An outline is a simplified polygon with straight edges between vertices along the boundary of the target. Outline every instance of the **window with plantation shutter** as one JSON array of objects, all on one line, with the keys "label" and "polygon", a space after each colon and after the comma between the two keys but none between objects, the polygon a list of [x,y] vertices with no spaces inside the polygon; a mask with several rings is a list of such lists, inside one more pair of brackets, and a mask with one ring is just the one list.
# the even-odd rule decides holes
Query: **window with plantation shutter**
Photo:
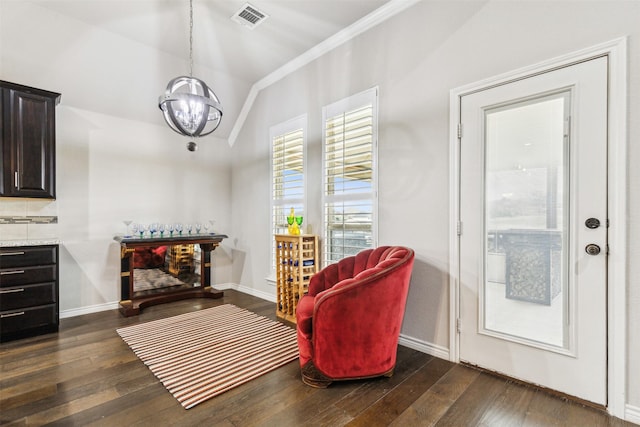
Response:
[{"label": "window with plantation shutter", "polygon": [[377,210],[376,154],[377,138],[377,89],[375,88],[327,106],[323,110],[324,133],[323,138],[323,190],[324,243],[323,258],[324,266],[333,263],[347,256],[353,255],[364,249],[376,246],[377,242],[376,224]]},{"label": "window with plantation shutter", "polygon": [[[293,207],[297,216],[304,216],[305,200],[305,159],[306,115],[270,128],[272,168],[272,235],[279,234],[286,234],[288,230],[287,217]],[[275,268],[275,241],[272,236],[271,252],[272,256],[272,268]]]}]

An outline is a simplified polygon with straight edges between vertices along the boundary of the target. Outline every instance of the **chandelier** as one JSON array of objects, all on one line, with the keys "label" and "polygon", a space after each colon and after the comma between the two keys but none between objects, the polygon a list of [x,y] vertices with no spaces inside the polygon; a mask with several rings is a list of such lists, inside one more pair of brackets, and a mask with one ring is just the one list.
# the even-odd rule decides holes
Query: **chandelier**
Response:
[{"label": "chandelier", "polygon": [[[190,37],[189,41],[190,73],[189,77],[185,76],[180,76],[169,81],[165,93],[159,97],[159,107],[163,112],[164,119],[171,129],[182,135],[195,138],[207,135],[216,130],[220,123],[223,113],[222,107],[218,98],[205,82],[193,76],[193,0],[190,0]],[[189,142],[187,146],[191,152],[198,148],[195,142]]]}]

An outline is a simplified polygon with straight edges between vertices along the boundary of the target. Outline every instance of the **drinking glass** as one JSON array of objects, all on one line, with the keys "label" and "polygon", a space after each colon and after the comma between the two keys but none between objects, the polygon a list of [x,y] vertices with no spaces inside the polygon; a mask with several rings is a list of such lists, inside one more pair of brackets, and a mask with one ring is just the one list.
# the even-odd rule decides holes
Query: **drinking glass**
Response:
[{"label": "drinking glass", "polygon": [[131,226],[132,235],[136,236],[135,235],[137,234],[139,225],[136,223],[132,223]]},{"label": "drinking glass", "polygon": [[151,223],[149,226],[149,232],[152,239],[154,235],[158,228],[158,224],[156,223]]},{"label": "drinking glass", "polygon": [[188,224],[187,223],[186,228],[188,232],[188,234],[191,234],[193,226],[191,225],[193,224]]},{"label": "drinking glass", "polygon": [[162,238],[164,234],[165,230],[165,225],[163,224],[159,224],[158,226],[158,230],[160,234],[161,239]]},{"label": "drinking glass", "polygon": [[166,225],[166,229],[169,231],[170,235],[170,237],[173,237],[174,227],[174,225],[170,223]]},{"label": "drinking glass", "polygon": [[131,235],[129,233],[129,227],[132,222],[132,220],[123,220],[124,225],[125,223],[126,229],[125,236],[123,237],[131,237]]},{"label": "drinking glass", "polygon": [[181,223],[176,223],[175,226],[176,231],[178,231],[179,235],[182,235],[183,228],[183,224]]},{"label": "drinking glass", "polygon": [[195,226],[196,234],[200,234],[201,228],[202,228],[202,224],[198,223],[196,223]]}]

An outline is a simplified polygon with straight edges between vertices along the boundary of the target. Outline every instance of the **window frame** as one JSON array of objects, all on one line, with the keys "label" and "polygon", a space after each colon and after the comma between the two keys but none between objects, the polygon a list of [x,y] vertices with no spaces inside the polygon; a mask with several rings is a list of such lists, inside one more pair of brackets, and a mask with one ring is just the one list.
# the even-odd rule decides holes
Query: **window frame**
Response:
[{"label": "window frame", "polygon": [[[271,275],[275,275],[275,240],[274,236],[276,229],[276,225],[274,219],[274,208],[279,205],[284,207],[294,205],[302,205],[303,215],[307,216],[305,211],[307,208],[308,186],[307,136],[308,132],[307,127],[308,121],[307,114],[301,115],[270,127],[269,132],[269,146],[270,168],[269,194],[270,203],[269,208],[271,243],[270,256],[269,258]],[[296,198],[284,198],[276,200],[274,196],[274,181],[275,177],[274,150],[274,139],[299,130],[302,130],[302,152],[303,196]]]},{"label": "window frame", "polygon": [[[372,212],[371,225],[372,241],[370,247],[374,248],[378,246],[378,120],[378,98],[379,90],[377,86],[324,106],[322,112],[322,163],[321,167],[322,177],[322,234],[323,238],[322,267],[338,261],[328,261],[328,254],[327,203],[336,202],[345,202],[363,200],[370,200]],[[327,177],[326,163],[327,159],[327,134],[326,130],[327,120],[339,115],[351,112],[371,104],[372,110],[371,173],[371,191],[353,194],[346,194],[328,195],[326,187]]]}]

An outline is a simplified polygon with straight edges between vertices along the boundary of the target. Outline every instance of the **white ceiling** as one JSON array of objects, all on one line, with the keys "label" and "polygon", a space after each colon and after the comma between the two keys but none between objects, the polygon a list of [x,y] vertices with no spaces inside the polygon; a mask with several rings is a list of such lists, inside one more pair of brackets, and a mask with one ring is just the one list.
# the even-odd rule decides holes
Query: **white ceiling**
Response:
[{"label": "white ceiling", "polygon": [[[193,48],[194,52],[194,76],[203,78],[220,98],[225,110],[223,124],[216,132],[219,137],[228,137],[252,85],[319,44],[384,5],[390,0],[249,0],[250,4],[270,16],[253,30],[238,24],[230,19],[247,2],[243,0],[194,0]],[[189,71],[189,0],[34,0],[39,6],[170,54],[185,59],[185,76]],[[198,73],[202,65],[214,71],[217,81],[209,81]],[[233,92],[232,98],[223,96],[225,87],[246,87],[246,93]],[[157,88],[160,95],[164,88]]]}]

